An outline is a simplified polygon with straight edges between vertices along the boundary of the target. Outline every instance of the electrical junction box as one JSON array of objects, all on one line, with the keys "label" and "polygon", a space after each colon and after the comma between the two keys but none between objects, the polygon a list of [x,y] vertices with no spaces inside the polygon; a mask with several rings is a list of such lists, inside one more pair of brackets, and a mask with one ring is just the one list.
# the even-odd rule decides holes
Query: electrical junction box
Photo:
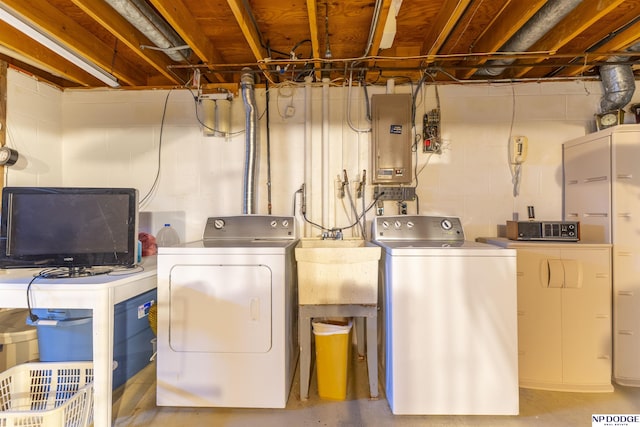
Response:
[{"label": "electrical junction box", "polygon": [[391,184],[408,183],[412,181],[411,173],[412,158],[411,154],[412,138],[411,114],[412,110],[412,99],[411,94],[374,94],[371,99],[372,119],[372,149],[373,175],[372,182],[378,184]]}]

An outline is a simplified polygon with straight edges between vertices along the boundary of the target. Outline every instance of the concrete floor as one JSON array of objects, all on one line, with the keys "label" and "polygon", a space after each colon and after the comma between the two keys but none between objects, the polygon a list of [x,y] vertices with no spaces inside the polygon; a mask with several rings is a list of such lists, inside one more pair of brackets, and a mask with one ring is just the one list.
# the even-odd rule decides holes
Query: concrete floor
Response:
[{"label": "concrete floor", "polygon": [[299,398],[299,377],[296,373],[286,409],[189,408],[159,407],[155,406],[155,362],[151,364],[114,392],[114,407],[115,426],[171,426],[186,427],[243,426],[280,427],[285,425],[298,426],[334,426],[338,427],[375,426],[591,426],[591,414],[640,414],[640,388],[616,386],[613,393],[573,393],[520,389],[520,414],[516,416],[396,416],[392,414],[383,392],[379,400],[369,400],[366,361],[354,357],[351,363],[346,399],[342,401],[320,400],[317,395],[317,378],[312,374],[309,400],[301,402]]}]

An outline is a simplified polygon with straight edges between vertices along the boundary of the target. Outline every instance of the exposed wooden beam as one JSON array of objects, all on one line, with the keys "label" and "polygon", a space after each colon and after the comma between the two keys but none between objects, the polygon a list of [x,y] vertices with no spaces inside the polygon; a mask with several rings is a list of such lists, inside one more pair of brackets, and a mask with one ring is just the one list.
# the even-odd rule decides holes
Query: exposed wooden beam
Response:
[{"label": "exposed wooden beam", "polygon": [[[484,53],[496,52],[548,1],[546,0],[520,0],[516,1],[511,1],[493,20],[488,26],[482,36],[478,39],[473,47],[473,52]],[[465,71],[459,77],[462,79],[468,79],[478,70],[474,68]],[[486,62],[487,58],[476,58],[472,60],[479,66]]]},{"label": "exposed wooden beam", "polygon": [[[544,36],[529,49],[532,51],[546,51],[555,52],[559,49],[564,46],[585,30],[593,25],[597,25],[601,18],[605,16],[625,1],[623,0],[584,0],[571,13],[558,23],[555,28]],[[524,67],[514,73],[514,77],[519,78],[523,76],[534,67]],[[538,63],[544,61],[544,59],[538,59],[533,62]]]},{"label": "exposed wooden beam", "polygon": [[67,49],[88,60],[115,76],[123,83],[138,86],[146,84],[146,77],[141,70],[123,59],[115,57],[114,48],[105,43],[75,21],[45,0],[3,0],[4,4],[8,6],[57,41]]},{"label": "exposed wooden beam", "polygon": [[261,38],[253,24],[250,15],[251,11],[247,11],[242,0],[227,0],[228,5],[229,5],[244,36],[257,61],[263,61],[268,55],[266,51],[262,46],[260,42]]},{"label": "exposed wooden beam", "polygon": [[317,4],[317,0],[306,0],[307,12],[309,20],[309,26],[310,36],[312,47],[312,54],[314,58],[320,58],[319,34],[318,23]]},{"label": "exposed wooden beam", "polygon": [[472,0],[460,0],[456,1],[446,1],[440,10],[429,33],[423,42],[422,51],[423,55],[437,54],[442,46],[453,30],[455,26],[464,13],[471,1]]},{"label": "exposed wooden beam", "polygon": [[[312,54],[313,58],[320,58],[319,34],[318,25],[317,2],[316,0],[307,0],[306,2],[308,19],[309,19],[309,29],[312,48]],[[314,69],[319,69],[322,64],[318,61],[314,61]],[[320,79],[319,71],[316,71],[316,80]]]},{"label": "exposed wooden beam", "polygon": [[[636,22],[615,35],[615,36],[606,42],[598,46],[597,52],[587,53],[587,57],[590,63],[600,61],[605,61],[610,57],[603,55],[598,55],[598,52],[622,52],[639,41],[638,36],[640,33],[640,22]],[[581,75],[592,66],[576,61],[577,66],[572,66],[566,67],[556,75],[558,76],[569,77]],[[633,9],[633,15],[629,15],[629,21],[631,16],[639,16],[640,10],[640,4]],[[600,30],[606,34],[612,34],[618,28],[610,28]]]},{"label": "exposed wooden beam", "polygon": [[[197,21],[185,5],[182,0],[148,0],[156,9],[190,47],[203,63],[213,66],[224,63],[223,59],[220,53],[206,36],[204,30],[198,25]],[[221,73],[215,72],[210,73],[220,82],[226,82],[224,77]]]},{"label": "exposed wooden beam", "polygon": [[[609,41],[598,47],[598,51],[603,52],[618,52],[623,51],[635,44],[638,43],[638,36],[640,33],[640,21],[625,30]],[[580,74],[591,67],[582,65],[583,66],[568,67],[558,74],[560,76],[575,76]],[[593,56],[588,56],[589,61],[604,61],[610,57],[604,56],[594,53]]]},{"label": "exposed wooden beam", "polygon": [[174,63],[165,54],[156,50],[144,49],[139,48],[142,45],[154,45],[147,37],[134,27],[122,16],[117,11],[102,0],[72,0],[72,2],[115,36],[141,58],[169,80],[171,82],[178,84],[184,83],[177,79],[175,75],[170,72],[168,66]]},{"label": "exposed wooden beam", "polygon": [[269,74],[268,66],[264,63],[260,62],[269,56],[268,55],[267,51],[262,47],[261,38],[252,22],[250,15],[251,12],[245,8],[242,0],[227,0],[228,5],[229,5],[244,36],[257,61],[261,63],[257,66],[265,73],[265,77],[269,78]]},{"label": "exposed wooden beam", "polygon": [[102,86],[101,82],[86,72],[65,59],[4,22],[0,20],[0,44],[17,53],[34,64],[38,68],[50,73],[56,73],[64,78],[84,86]]},{"label": "exposed wooden beam", "polygon": [[[13,69],[26,74],[34,78],[39,81],[45,82],[50,85],[62,89],[69,87],[77,87],[78,83],[70,80],[59,75],[53,75],[50,71],[46,71],[39,67],[35,66],[14,58],[0,52],[0,60],[4,60],[9,65],[9,69],[13,68]],[[96,84],[90,86],[96,86]]]},{"label": "exposed wooden beam", "polygon": [[6,114],[7,92],[7,74],[8,66],[7,62],[0,60],[0,146],[4,146],[6,142]]},{"label": "exposed wooden beam", "polygon": [[374,30],[373,28],[374,34],[371,48],[369,52],[370,55],[377,55],[380,49],[380,45],[384,34],[384,29],[387,21],[389,17],[389,13],[391,9],[392,0],[382,0],[381,8],[379,17],[378,19],[377,26]]},{"label": "exposed wooden beam", "polygon": [[[392,0],[383,0],[382,3],[379,18],[377,24],[377,26],[374,30],[374,34],[369,54],[375,56],[379,54],[380,49],[380,45],[384,34],[384,30],[391,9]],[[368,66],[372,68],[375,64],[375,61],[371,60],[373,61],[368,61]],[[377,74],[377,70],[375,73]]]}]

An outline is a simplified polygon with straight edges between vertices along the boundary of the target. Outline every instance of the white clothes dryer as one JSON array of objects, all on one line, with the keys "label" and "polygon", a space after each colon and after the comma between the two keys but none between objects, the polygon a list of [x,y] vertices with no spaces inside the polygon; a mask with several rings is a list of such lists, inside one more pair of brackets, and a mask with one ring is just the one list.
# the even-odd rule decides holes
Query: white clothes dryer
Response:
[{"label": "white clothes dryer", "polygon": [[297,338],[297,296],[294,250],[296,243],[293,217],[242,215],[243,216],[209,218],[205,228],[203,240],[171,247],[160,247],[158,253],[157,402],[160,406],[285,408],[290,391],[299,350]]},{"label": "white clothes dryer", "polygon": [[516,251],[481,243],[466,241],[459,217],[403,216],[375,217],[372,228],[372,241],[382,247],[380,266],[381,275],[379,297],[381,336],[379,340],[381,376],[392,413],[400,415],[452,414],[457,415],[517,415],[519,410],[518,367],[517,344]]}]

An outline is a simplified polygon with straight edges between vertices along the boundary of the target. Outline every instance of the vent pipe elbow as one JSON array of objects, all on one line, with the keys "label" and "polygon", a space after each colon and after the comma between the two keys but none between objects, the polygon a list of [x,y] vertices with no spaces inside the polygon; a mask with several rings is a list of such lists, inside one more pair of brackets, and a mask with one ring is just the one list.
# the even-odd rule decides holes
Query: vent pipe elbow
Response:
[{"label": "vent pipe elbow", "polygon": [[[256,177],[257,165],[256,161],[257,157],[257,111],[255,99],[255,81],[253,72],[244,72],[241,76],[241,89],[242,97],[245,108],[245,157],[243,187],[243,214],[255,214],[256,194]],[[248,67],[242,70],[250,70]]]},{"label": "vent pipe elbow", "polygon": [[[634,74],[631,66],[623,64],[614,64],[610,65],[604,65],[600,67],[600,76],[603,87],[603,96],[600,103],[601,112],[613,110],[622,108],[630,102],[635,90],[635,83]],[[617,60],[624,60],[624,58],[617,58]]]},{"label": "vent pipe elbow", "polygon": [[[609,111],[619,109],[628,104],[631,100],[635,91],[635,77],[633,71],[632,66],[628,64],[608,64],[600,67],[599,71],[601,80],[603,87],[603,96],[600,104],[601,112]],[[623,56],[608,58],[608,62],[624,62],[629,60],[629,57]],[[636,52],[640,51],[640,43],[636,43],[625,50],[629,52]]]}]

